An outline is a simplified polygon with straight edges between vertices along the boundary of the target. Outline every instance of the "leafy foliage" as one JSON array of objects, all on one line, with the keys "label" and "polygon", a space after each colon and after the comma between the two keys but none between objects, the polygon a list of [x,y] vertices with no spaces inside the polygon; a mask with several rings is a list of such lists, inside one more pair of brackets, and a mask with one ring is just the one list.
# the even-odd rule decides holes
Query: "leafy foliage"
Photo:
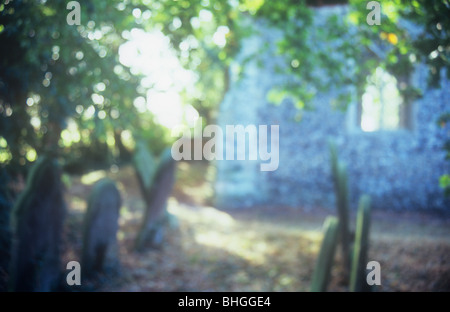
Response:
[{"label": "leafy foliage", "polygon": [[[278,52],[286,61],[286,66],[279,69],[295,78],[279,86],[277,99],[287,95],[293,97],[299,109],[311,109],[311,99],[317,94],[332,87],[339,91],[334,106],[345,109],[354,93],[354,85],[358,93],[364,88],[367,76],[377,67],[382,67],[396,76],[406,102],[420,95],[420,91],[412,88],[408,80],[414,63],[425,60],[430,68],[430,83],[435,86],[439,80],[441,69],[449,67],[449,1],[414,1],[398,0],[382,3],[382,22],[380,26],[369,26],[366,22],[366,1],[351,0],[347,17],[332,15],[325,20],[318,21],[310,6],[320,2],[289,0],[277,1],[255,0],[198,0],[162,1],[135,0],[125,1],[113,0],[107,2],[81,1],[81,26],[70,26],[66,24],[67,1],[9,0],[0,5],[0,46],[9,48],[0,50],[0,160],[3,166],[13,173],[23,171],[27,164],[45,153],[61,156],[68,171],[79,172],[91,166],[131,159],[130,152],[134,147],[132,139],[148,141],[159,155],[169,140],[167,131],[155,123],[151,114],[138,112],[133,104],[136,97],[144,95],[149,87],[141,85],[139,76],[118,61],[118,49],[126,40],[126,35],[132,28],[140,28],[146,31],[160,30],[168,37],[183,66],[197,74],[195,89],[184,91],[183,98],[185,102],[191,104],[208,123],[215,121],[218,106],[228,88],[228,67],[239,49],[239,41],[252,32],[247,19],[261,19],[285,31],[277,44]],[[416,34],[409,34],[405,26],[414,23],[423,28]],[[321,79],[317,71],[325,71],[328,79]],[[79,159],[90,159],[86,163]]]},{"label": "leafy foliage", "polygon": [[[366,8],[367,1],[351,0],[347,16],[330,15],[326,21],[313,21],[316,17],[308,7],[305,1],[287,1],[263,1],[257,11],[256,16],[269,20],[271,24],[284,30],[283,36],[278,44],[278,53],[285,58],[286,64],[281,70],[295,77],[279,87],[277,92],[281,94],[278,98],[289,96],[294,99],[299,109],[312,108],[309,101],[319,92],[332,87],[339,90],[335,105],[341,108],[346,108],[354,92],[353,85],[359,93],[365,88],[366,78],[378,67],[382,67],[395,76],[399,83],[399,88],[407,103],[420,95],[420,90],[413,89],[408,78],[412,72],[414,63],[424,61],[429,65],[430,77],[430,85],[437,86],[439,82],[441,69],[445,68],[449,69],[450,37],[449,19],[450,7],[448,1],[409,1],[399,0],[382,3],[382,21],[380,26],[371,26],[366,23],[366,18],[369,11]],[[413,35],[407,30],[414,25],[419,30]],[[325,75],[317,75],[317,69],[325,71]],[[446,73],[450,76],[450,69]],[[323,79],[326,75],[330,79]]]},{"label": "leafy foliage", "polygon": [[[138,92],[138,79],[130,74],[129,70],[120,65],[117,53],[118,47],[124,40],[120,35],[123,30],[133,25],[129,12],[121,12],[111,3],[99,3],[94,7],[93,2],[82,2],[81,26],[69,26],[66,22],[66,1],[53,1],[44,4],[38,1],[25,0],[8,2],[0,8],[0,23],[3,29],[0,34],[1,45],[10,47],[2,50],[0,74],[1,132],[7,146],[3,146],[9,154],[5,162],[15,166],[24,165],[42,153],[65,154],[68,158],[81,155],[72,155],[73,149],[61,150],[72,145],[80,147],[99,144],[105,145],[109,136],[120,129],[133,127],[136,114],[132,103]],[[74,131],[64,133],[67,126],[80,129],[78,136],[73,136]]]},{"label": "leafy foliage", "polygon": [[[440,187],[444,189],[444,192],[445,196],[450,196],[450,173],[449,175],[448,173],[441,176],[439,181]],[[443,127],[441,128],[449,127],[450,123],[450,113],[442,114],[438,121],[438,126]],[[445,142],[443,147],[446,153],[445,158],[448,161],[450,161],[450,138],[448,138]]]}]

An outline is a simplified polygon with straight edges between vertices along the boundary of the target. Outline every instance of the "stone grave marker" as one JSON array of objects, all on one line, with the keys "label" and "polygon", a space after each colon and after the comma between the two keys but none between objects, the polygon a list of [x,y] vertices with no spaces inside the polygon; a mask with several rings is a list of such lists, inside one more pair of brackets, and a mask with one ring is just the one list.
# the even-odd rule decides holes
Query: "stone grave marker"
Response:
[{"label": "stone grave marker", "polygon": [[121,205],[121,196],[114,182],[109,179],[102,179],[95,184],[88,201],[88,206],[83,225],[83,246],[81,266],[83,274],[88,277],[98,273],[118,270],[119,265],[117,237],[119,213]]},{"label": "stone grave marker", "polygon": [[[150,187],[146,187],[142,182],[145,178],[140,178],[141,186],[146,204],[146,209],[144,213],[144,217],[136,241],[136,249],[141,250],[147,246],[156,247],[160,247],[164,239],[165,233],[170,217],[166,209],[167,201],[172,191],[175,180],[175,174],[176,164],[171,155],[170,148],[167,148],[162,154],[159,161],[157,169],[155,171]],[[144,172],[138,172],[138,175],[142,175]]]},{"label": "stone grave marker", "polygon": [[40,157],[29,173],[25,189],[19,196],[13,208],[11,225],[13,233],[11,267],[9,277],[9,288],[13,291],[51,291],[57,289],[61,276],[62,268],[60,263],[61,243],[65,213],[65,205],[63,197],[63,189],[61,181],[61,171],[56,161],[48,156]]}]

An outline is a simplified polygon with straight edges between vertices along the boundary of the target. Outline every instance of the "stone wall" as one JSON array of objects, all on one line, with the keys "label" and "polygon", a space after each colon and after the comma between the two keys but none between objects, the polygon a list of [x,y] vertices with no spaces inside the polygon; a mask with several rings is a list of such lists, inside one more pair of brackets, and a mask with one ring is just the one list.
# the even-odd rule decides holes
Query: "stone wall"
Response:
[{"label": "stone wall", "polygon": [[[221,105],[219,124],[225,128],[225,125],[276,124],[280,126],[279,150],[280,156],[278,170],[271,172],[260,172],[259,161],[217,161],[216,204],[225,208],[264,205],[280,205],[299,206],[307,208],[322,207],[334,209],[334,197],[329,159],[328,139],[336,140],[340,159],[348,165],[352,207],[356,205],[356,198],[363,193],[371,194],[375,209],[399,210],[448,209],[450,201],[444,197],[438,183],[440,175],[449,171],[449,162],[444,159],[443,143],[450,130],[438,127],[436,121],[441,114],[450,108],[450,81],[442,74],[441,89],[428,89],[427,84],[427,67],[418,64],[411,80],[414,85],[422,90],[424,96],[412,104],[412,128],[393,131],[364,132],[357,127],[356,114],[357,98],[346,112],[337,111],[330,106],[334,91],[316,96],[313,103],[315,110],[302,113],[301,121],[296,120],[297,110],[287,99],[278,107],[267,101],[267,92],[283,79],[290,79],[276,74],[274,67],[280,61],[274,54],[273,48],[265,51],[264,47],[266,43],[273,47],[281,31],[267,28],[262,21],[254,24],[256,35],[244,39],[237,62],[231,68],[230,89]],[[319,8],[317,14],[344,13],[346,7]],[[258,51],[264,51],[256,58],[250,58]]]}]

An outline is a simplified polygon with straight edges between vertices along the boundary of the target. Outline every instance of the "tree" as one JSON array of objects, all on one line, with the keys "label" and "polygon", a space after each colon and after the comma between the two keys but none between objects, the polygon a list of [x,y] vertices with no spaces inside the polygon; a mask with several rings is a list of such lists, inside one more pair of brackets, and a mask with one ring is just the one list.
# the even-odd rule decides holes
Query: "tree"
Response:
[{"label": "tree", "polygon": [[119,46],[124,40],[120,35],[122,31],[134,25],[129,12],[121,12],[113,6],[119,2],[94,5],[90,2],[82,2],[81,26],[71,26],[66,24],[66,1],[53,1],[44,4],[38,1],[25,0],[21,1],[10,1],[0,6],[0,44],[8,49],[1,49],[0,84],[0,93],[2,160],[2,167],[7,165],[10,170],[18,172],[42,153],[49,153],[57,156],[63,154],[61,147],[67,147],[68,136],[60,138],[70,122],[85,131],[79,131],[81,138],[72,138],[74,142],[92,143],[98,141],[104,144],[108,132],[133,125],[135,112],[132,102],[138,93],[138,78],[131,75],[128,69],[123,67],[118,61],[117,51]]}]

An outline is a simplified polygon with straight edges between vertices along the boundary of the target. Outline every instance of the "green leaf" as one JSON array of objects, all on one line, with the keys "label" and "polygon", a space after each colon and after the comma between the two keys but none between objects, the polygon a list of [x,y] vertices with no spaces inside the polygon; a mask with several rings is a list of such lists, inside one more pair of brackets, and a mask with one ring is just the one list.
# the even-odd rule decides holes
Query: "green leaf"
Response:
[{"label": "green leaf", "polygon": [[450,175],[448,174],[444,174],[446,175],[441,176],[439,180],[439,183],[440,187],[445,189],[446,188],[450,187]]}]

